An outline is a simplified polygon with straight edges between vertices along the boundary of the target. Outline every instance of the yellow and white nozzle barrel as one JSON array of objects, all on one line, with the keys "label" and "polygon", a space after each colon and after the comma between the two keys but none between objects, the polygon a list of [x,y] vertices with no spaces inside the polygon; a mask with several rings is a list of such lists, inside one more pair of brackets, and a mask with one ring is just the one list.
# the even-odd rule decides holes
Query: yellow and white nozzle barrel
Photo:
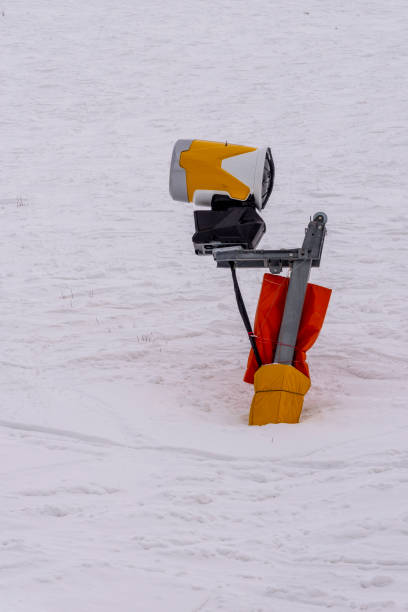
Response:
[{"label": "yellow and white nozzle barrel", "polygon": [[177,141],[174,145],[170,169],[169,192],[174,200],[189,202],[193,202],[198,205],[211,206],[212,200],[215,195],[224,196],[233,200],[247,201],[252,200],[257,208],[262,209],[265,205],[273,188],[274,170],[271,152],[269,147],[256,148],[220,142],[181,139]]}]

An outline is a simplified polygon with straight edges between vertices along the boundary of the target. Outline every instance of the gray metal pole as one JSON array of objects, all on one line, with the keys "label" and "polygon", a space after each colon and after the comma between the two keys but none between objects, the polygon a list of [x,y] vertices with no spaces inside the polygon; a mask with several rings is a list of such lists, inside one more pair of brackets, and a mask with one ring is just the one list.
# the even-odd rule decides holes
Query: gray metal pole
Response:
[{"label": "gray metal pole", "polygon": [[275,362],[292,365],[294,353],[303,307],[308,280],[313,263],[313,259],[317,259],[319,264],[326,230],[325,227],[327,221],[327,217],[325,213],[319,212],[314,215],[313,220],[309,223],[303,243],[301,251],[302,258],[294,261],[292,265],[292,269],[277,346],[275,354]]},{"label": "gray metal pole", "polygon": [[297,336],[302,313],[306,290],[312,264],[311,258],[310,259],[298,260],[294,262],[289,283],[284,312],[280,329],[277,346],[275,354],[275,363],[292,365]]}]

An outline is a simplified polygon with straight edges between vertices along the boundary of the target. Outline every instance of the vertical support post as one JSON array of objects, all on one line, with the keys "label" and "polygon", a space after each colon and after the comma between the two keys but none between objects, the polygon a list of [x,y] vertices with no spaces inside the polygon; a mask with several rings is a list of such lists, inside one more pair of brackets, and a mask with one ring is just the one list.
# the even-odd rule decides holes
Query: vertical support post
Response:
[{"label": "vertical support post", "polygon": [[292,365],[297,336],[302,313],[306,290],[312,263],[312,259],[303,259],[294,261],[290,278],[286,301],[275,354],[275,363]]},{"label": "vertical support post", "polygon": [[325,213],[319,212],[314,215],[313,220],[310,221],[307,228],[301,251],[302,258],[294,260],[286,299],[284,312],[279,333],[277,348],[275,354],[275,363],[292,365],[297,336],[302,313],[306,290],[312,264],[315,259],[319,264],[326,231],[325,226],[327,221],[327,217]]}]

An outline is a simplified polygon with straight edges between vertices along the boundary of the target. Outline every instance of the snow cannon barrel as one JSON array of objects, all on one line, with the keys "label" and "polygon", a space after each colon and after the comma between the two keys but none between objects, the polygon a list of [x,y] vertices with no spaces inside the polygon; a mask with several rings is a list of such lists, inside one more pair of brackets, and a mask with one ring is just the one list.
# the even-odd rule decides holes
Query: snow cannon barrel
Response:
[{"label": "snow cannon barrel", "polygon": [[270,147],[257,148],[221,142],[182,139],[176,142],[173,149],[170,169],[169,192],[174,201],[193,202],[197,205],[207,206],[217,209],[217,204],[249,206],[255,207],[260,210],[264,208],[272,191],[274,179],[274,165]]}]

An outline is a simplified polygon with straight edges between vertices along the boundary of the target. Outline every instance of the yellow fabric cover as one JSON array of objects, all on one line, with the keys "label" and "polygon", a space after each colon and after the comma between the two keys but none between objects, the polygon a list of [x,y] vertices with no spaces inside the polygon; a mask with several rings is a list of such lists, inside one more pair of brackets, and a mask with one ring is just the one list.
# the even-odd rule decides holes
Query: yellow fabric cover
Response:
[{"label": "yellow fabric cover", "polygon": [[254,386],[255,394],[252,401],[249,417],[249,425],[263,425],[271,423],[298,423],[303,405],[304,396],[310,388],[310,379],[291,365],[277,364],[268,364],[260,367],[256,372],[254,378]]},{"label": "yellow fabric cover", "polygon": [[193,201],[194,193],[197,189],[203,190],[222,191],[229,193],[230,197],[234,199],[244,200],[247,199],[250,193],[250,188],[235,177],[223,169],[221,165],[224,159],[234,156],[255,151],[256,148],[210,141],[193,140],[189,150],[182,152],[180,156],[180,166],[186,170],[186,179],[188,196],[189,202]]}]

